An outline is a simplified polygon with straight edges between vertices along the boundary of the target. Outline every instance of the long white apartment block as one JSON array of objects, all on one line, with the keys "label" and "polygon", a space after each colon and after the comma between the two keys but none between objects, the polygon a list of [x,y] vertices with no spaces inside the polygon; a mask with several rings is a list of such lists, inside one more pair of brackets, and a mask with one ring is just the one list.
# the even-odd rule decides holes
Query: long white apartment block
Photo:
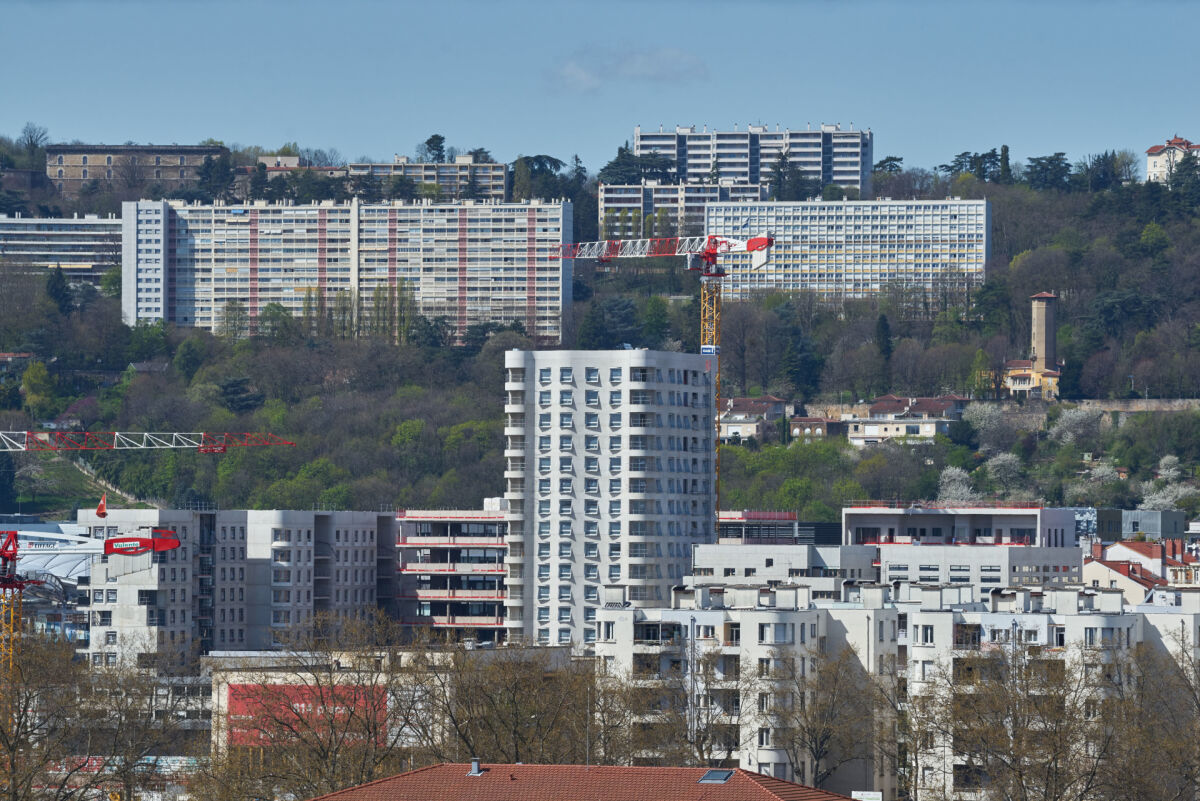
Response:
[{"label": "long white apartment block", "polygon": [[506,619],[510,635],[534,642],[587,644],[593,641],[602,585],[624,585],[634,606],[662,604],[689,571],[693,545],[716,541],[713,479],[714,359],[700,355],[629,349],[604,351],[508,351],[505,356],[506,503],[508,527]]},{"label": "long white apartment block", "polygon": [[802,202],[710,203],[706,206],[705,233],[737,237],[756,232],[770,232],[775,239],[767,265],[753,270],[747,254],[724,254],[719,261],[729,274],[723,283],[726,299],[747,300],[763,292],[807,291],[828,303],[895,293],[905,302],[915,305],[946,299],[963,304],[984,281],[986,263],[990,255],[990,202],[949,198],[940,200],[809,201]]},{"label": "long white apartment block", "polygon": [[[818,601],[804,579],[796,583],[769,587],[735,583],[675,590],[670,604],[652,608],[631,608],[615,587],[608,590],[607,602],[599,613],[600,633],[594,650],[603,674],[626,677],[647,688],[663,684],[678,691],[685,686],[689,718],[712,728],[716,743],[712,757],[725,767],[739,767],[790,781],[810,782],[814,770],[810,760],[795,761],[789,754],[776,714],[780,705],[792,703],[817,662],[853,648],[861,672],[876,676],[895,669],[901,638],[900,615],[886,587],[862,587],[850,601]],[[858,790],[882,792],[885,798],[895,798],[896,773],[870,759],[850,761],[837,771],[825,789],[843,792]],[[873,735],[868,726],[863,732],[864,741]]]},{"label": "long white apartment block", "polygon": [[1073,510],[1037,506],[939,503],[900,504],[867,501],[853,503],[842,510],[843,544],[878,547],[881,581],[962,584],[989,588],[1015,585],[1076,584],[1081,583],[1084,551],[1076,542]]},{"label": "long white apartment block", "polygon": [[639,126],[635,127],[633,146],[635,155],[659,154],[669,160],[677,180],[688,183],[710,182],[714,172],[721,179],[730,179],[738,183],[767,183],[781,154],[787,152],[790,163],[798,167],[803,177],[818,180],[824,185],[834,184],[859,189],[863,196],[870,195],[873,160],[873,133],[869,130],[843,129],[840,124],[821,124],[818,128],[773,130],[764,125],[750,125],[740,131],[696,130],[695,126],[677,126],[672,130],[644,130]]},{"label": "long white apartment block", "polygon": [[297,318],[309,313],[328,313],[346,302],[361,322],[387,312],[410,296],[419,314],[431,319],[444,318],[459,337],[474,323],[520,324],[540,344],[560,343],[563,311],[571,296],[571,261],[555,258],[560,246],[572,236],[572,205],[568,202],[524,202],[472,201],[362,204],[355,200],[295,205],[258,201],[241,204],[193,204],[172,200],[123,203],[122,312],[127,323],[162,320],[181,326],[220,330],[231,301],[244,307],[251,329],[266,304],[279,304]]},{"label": "long white apartment block", "polygon": [[91,636],[87,657],[95,664],[109,664],[157,651],[184,657],[201,655],[212,650],[258,650],[278,647],[287,630],[308,623],[317,612],[345,618],[364,615],[393,594],[395,555],[394,515],[368,512],[260,511],[215,511],[110,509],[106,519],[97,518],[94,510],[80,509],[77,521],[95,537],[148,536],[151,528],[170,529],[181,542],[178,549],[135,556],[94,556],[90,579]]},{"label": "long white apartment block", "polygon": [[67,218],[48,218],[26,217],[18,213],[12,216],[0,214],[0,266],[17,267],[61,268],[68,279],[98,284],[105,271],[121,264],[122,221],[114,215],[103,217],[92,214]]},{"label": "long white apartment block", "polygon": [[507,522],[500,498],[485,499],[483,510],[398,510],[397,515],[397,545],[399,582],[397,594],[397,614],[405,625],[426,628],[453,638],[481,642],[503,641],[505,632],[505,565]]}]

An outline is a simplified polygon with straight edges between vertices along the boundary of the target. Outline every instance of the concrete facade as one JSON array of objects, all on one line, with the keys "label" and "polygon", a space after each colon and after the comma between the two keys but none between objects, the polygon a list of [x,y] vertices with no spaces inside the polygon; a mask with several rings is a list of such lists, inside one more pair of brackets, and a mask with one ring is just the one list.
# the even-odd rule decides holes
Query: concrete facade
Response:
[{"label": "concrete facade", "polygon": [[36,218],[18,216],[0,215],[0,265],[11,267],[61,268],[69,281],[84,281],[98,285],[105,272],[122,264],[122,221],[114,216],[102,217],[95,215],[76,216],[71,218]]},{"label": "concrete facade", "polygon": [[[277,647],[276,633],[307,622],[317,613],[354,618],[379,604],[388,605],[394,592],[395,539],[393,515],[361,512],[265,511],[110,510],[106,519],[97,518],[94,510],[80,509],[77,520],[95,537],[105,537],[149,527],[172,530],[180,541],[179,549],[120,558],[94,557],[91,569],[91,640],[85,656],[95,664],[112,664],[157,650],[187,658],[215,650],[256,650]],[[379,561],[389,566],[387,572],[376,572]]]},{"label": "concrete facade", "polygon": [[755,183],[666,183],[648,179],[639,185],[599,184],[598,191],[600,237],[607,239],[704,235],[705,207],[707,203],[761,201],[768,199],[768,186]]},{"label": "concrete facade", "polygon": [[848,298],[867,298],[892,293],[917,310],[924,302],[949,297],[966,304],[970,292],[983,284],[985,265],[990,254],[990,206],[987,200],[948,199],[937,201],[895,200],[738,203],[709,203],[706,208],[705,233],[737,237],[750,232],[771,232],[775,239],[767,265],[753,270],[749,254],[721,255],[720,263],[730,275],[723,282],[725,300],[747,300],[764,292],[807,291],[824,303],[837,304]]},{"label": "concrete facade", "polygon": [[874,584],[878,579],[877,549],[870,546],[816,545],[798,544],[790,545],[750,546],[739,544],[705,544],[694,549],[691,574],[685,581],[691,587],[701,587],[713,585],[738,584],[768,587],[789,584],[802,584],[809,587],[814,600],[843,600],[846,596],[845,585]]},{"label": "concrete facade", "polygon": [[444,318],[455,335],[461,337],[470,325],[520,323],[538,343],[559,344],[564,309],[571,300],[571,261],[556,258],[559,246],[571,236],[572,214],[570,202],[499,203],[467,201],[451,204],[413,203],[360,204],[356,199],[345,203],[329,201],[300,206],[262,202],[203,205],[172,201],[142,201],[123,204],[123,315],[127,323],[158,320],[215,331],[223,327],[231,302],[244,309],[252,331],[264,306],[275,302],[298,318],[319,308],[336,311],[342,305],[355,320],[366,323],[405,302],[428,319]]},{"label": "concrete facade", "polygon": [[819,181],[822,186],[831,184],[858,189],[863,197],[870,196],[873,163],[873,133],[869,130],[843,129],[840,124],[821,124],[816,130],[771,130],[766,125],[750,125],[743,131],[696,130],[695,126],[677,126],[672,130],[644,130],[639,126],[635,127],[633,145],[634,155],[656,154],[666,158],[677,181],[687,183],[712,182],[713,177],[744,184],[767,184],[781,154],[787,152],[790,163],[798,168],[803,177]]},{"label": "concrete facade", "polygon": [[715,361],[704,356],[633,349],[605,351],[509,351],[505,356],[506,494],[508,530],[506,615],[509,634],[539,643],[586,644],[594,640],[601,585],[623,585],[634,606],[662,604],[689,569],[693,545],[714,541],[713,433]]},{"label": "concrete facade", "polygon": [[468,198],[504,201],[508,198],[508,164],[489,162],[478,162],[470,155],[457,156],[451,163],[428,163],[411,161],[408,157],[396,155],[392,163],[351,163],[347,165],[349,176],[370,176],[384,183],[399,176],[410,179],[419,191],[422,184],[437,187],[439,200],[448,200]]}]

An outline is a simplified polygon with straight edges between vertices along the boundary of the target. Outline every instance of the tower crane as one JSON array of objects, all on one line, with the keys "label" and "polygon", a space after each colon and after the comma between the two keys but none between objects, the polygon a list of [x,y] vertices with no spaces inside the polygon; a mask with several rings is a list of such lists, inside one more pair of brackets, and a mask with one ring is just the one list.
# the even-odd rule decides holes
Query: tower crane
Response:
[{"label": "tower crane", "polygon": [[[0,452],[35,452],[114,451],[170,449],[194,449],[201,453],[221,454],[234,447],[291,446],[296,444],[269,433],[136,432],[37,431],[0,431]],[[20,531],[0,531],[0,681],[11,681],[21,624],[23,590],[44,582],[24,577],[18,571]],[[68,534],[36,531],[27,532],[27,553],[87,557],[98,555],[132,556],[175,549],[181,544],[172,531],[155,529],[150,537],[120,536],[103,540]],[[102,498],[98,513],[105,517],[106,499]]]},{"label": "tower crane", "polygon": [[714,490],[716,501],[714,513],[719,512],[719,491],[716,482],[719,477],[720,354],[721,332],[722,281],[727,277],[726,270],[717,262],[722,254],[748,253],[751,257],[751,269],[758,269],[766,264],[775,238],[767,234],[740,239],[711,234],[703,236],[658,238],[629,240],[605,240],[590,242],[562,244],[555,257],[565,259],[593,259],[604,262],[614,259],[683,256],[688,260],[687,269],[701,273],[701,320],[700,343],[701,354],[711,355],[719,359],[713,383],[717,417],[714,421]]}]

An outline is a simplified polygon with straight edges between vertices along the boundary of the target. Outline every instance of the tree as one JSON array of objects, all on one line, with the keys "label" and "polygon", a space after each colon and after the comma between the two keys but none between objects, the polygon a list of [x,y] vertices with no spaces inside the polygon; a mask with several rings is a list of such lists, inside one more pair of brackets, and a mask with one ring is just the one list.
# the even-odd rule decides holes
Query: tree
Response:
[{"label": "tree", "polygon": [[220,334],[227,339],[232,340],[241,339],[249,333],[249,315],[246,306],[236,299],[229,299],[224,305],[219,325]]},{"label": "tree", "polygon": [[942,470],[938,483],[938,500],[942,501],[961,502],[975,501],[979,499],[979,495],[972,487],[969,474],[960,467],[948,466]]},{"label": "tree", "polygon": [[46,294],[55,305],[60,315],[68,315],[72,310],[74,305],[71,291],[60,264],[52,270],[47,277],[46,284]]},{"label": "tree", "polygon": [[1071,167],[1064,152],[1057,152],[1049,156],[1031,157],[1027,163],[1024,176],[1026,182],[1031,188],[1042,191],[1051,190],[1066,191],[1069,187],[1069,179],[1071,171]]},{"label": "tree", "polygon": [[903,171],[903,158],[896,156],[888,156],[873,165],[873,173],[880,174],[889,174],[894,175]]},{"label": "tree", "polygon": [[[1101,770],[1119,733],[1105,724],[1100,710],[1102,693],[1080,650],[1043,653],[1040,649],[1013,642],[1016,631],[1007,643],[986,651],[969,652],[939,667],[934,679],[920,683],[913,691],[929,706],[924,723],[934,731],[932,747],[954,752],[951,778],[955,790],[979,788],[989,798],[1053,801],[1082,801],[1095,798]],[[967,640],[977,634],[956,626],[955,637]],[[928,767],[940,771],[943,757],[934,756]]]},{"label": "tree", "polygon": [[425,161],[433,163],[443,163],[446,161],[445,140],[444,136],[434,133],[421,145]]},{"label": "tree", "polygon": [[417,190],[416,185],[411,178],[401,175],[392,177],[387,186],[386,192],[388,199],[411,200],[415,199]]},{"label": "tree", "polygon": [[27,122],[22,129],[18,144],[29,154],[31,158],[36,151],[44,148],[49,141],[49,134],[47,128],[36,124],[32,122]]},{"label": "tree", "polygon": [[777,666],[763,686],[760,707],[766,706],[764,725],[770,726],[775,747],[785,750],[795,776],[806,776],[814,787],[823,788],[842,765],[872,757],[873,703],[870,681],[855,650],[847,645],[832,655],[813,648],[794,659],[787,657],[773,660]]},{"label": "tree", "polygon": [[669,311],[666,301],[660,296],[654,295],[646,299],[641,310],[640,319],[642,340],[652,347],[660,345],[669,331]]},{"label": "tree", "polygon": [[250,179],[248,190],[248,199],[261,200],[270,199],[269,180],[266,164],[259,162],[256,165]]},{"label": "tree", "polygon": [[25,407],[31,416],[38,419],[44,419],[50,416],[57,403],[55,382],[44,363],[39,361],[32,361],[22,374],[21,389]]},{"label": "tree", "polygon": [[[214,721],[221,748],[215,752],[195,794],[201,799],[246,799],[266,797],[310,798],[371,781],[401,771],[413,758],[410,742],[430,730],[432,705],[423,699],[429,677],[422,671],[410,671],[407,661],[411,655],[400,650],[401,636],[399,624],[380,613],[354,617],[321,613],[282,633],[282,668],[262,668],[251,662],[240,669],[239,687],[228,689],[245,713],[237,720]],[[422,668],[436,660],[422,660]]]},{"label": "tree", "polygon": [[881,314],[877,317],[875,332],[875,344],[885,364],[889,363],[893,352],[893,345],[890,324],[888,318],[885,314]]}]

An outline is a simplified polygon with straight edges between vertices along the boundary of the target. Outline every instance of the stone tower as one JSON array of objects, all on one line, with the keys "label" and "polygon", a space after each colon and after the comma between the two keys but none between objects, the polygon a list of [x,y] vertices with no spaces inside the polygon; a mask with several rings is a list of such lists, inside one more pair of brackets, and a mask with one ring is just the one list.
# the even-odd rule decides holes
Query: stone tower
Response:
[{"label": "stone tower", "polygon": [[1031,351],[1032,368],[1036,372],[1053,371],[1057,370],[1055,307],[1056,296],[1049,292],[1041,292],[1031,297],[1032,310]]}]

